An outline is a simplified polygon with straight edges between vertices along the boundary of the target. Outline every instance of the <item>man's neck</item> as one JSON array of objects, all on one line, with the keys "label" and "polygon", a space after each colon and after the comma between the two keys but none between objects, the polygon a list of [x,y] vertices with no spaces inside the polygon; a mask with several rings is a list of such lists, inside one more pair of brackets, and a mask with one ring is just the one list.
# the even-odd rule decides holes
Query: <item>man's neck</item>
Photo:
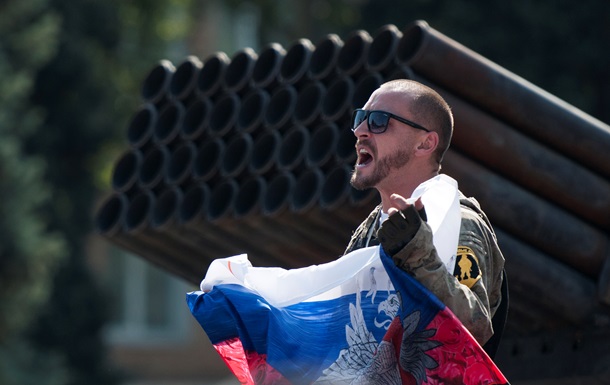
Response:
[{"label": "man's neck", "polygon": [[390,197],[393,194],[397,194],[402,196],[405,198],[410,198],[417,187],[424,182],[437,176],[439,172],[433,172],[419,177],[407,178],[402,179],[390,185],[384,186],[379,186],[377,189],[380,195],[382,206],[382,211],[387,213],[389,208],[393,206]]}]

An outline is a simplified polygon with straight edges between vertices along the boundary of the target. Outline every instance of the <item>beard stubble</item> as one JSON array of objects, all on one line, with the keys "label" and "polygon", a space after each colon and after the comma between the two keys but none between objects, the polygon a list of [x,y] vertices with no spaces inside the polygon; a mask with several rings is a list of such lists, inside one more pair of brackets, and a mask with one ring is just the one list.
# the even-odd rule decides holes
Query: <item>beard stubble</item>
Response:
[{"label": "beard stubble", "polygon": [[375,167],[368,176],[361,175],[355,166],[351,176],[350,182],[353,187],[359,190],[364,190],[370,188],[375,188],[381,182],[389,176],[392,171],[398,169],[408,163],[411,158],[411,153],[406,145],[400,148],[400,150],[383,158],[375,159]]}]

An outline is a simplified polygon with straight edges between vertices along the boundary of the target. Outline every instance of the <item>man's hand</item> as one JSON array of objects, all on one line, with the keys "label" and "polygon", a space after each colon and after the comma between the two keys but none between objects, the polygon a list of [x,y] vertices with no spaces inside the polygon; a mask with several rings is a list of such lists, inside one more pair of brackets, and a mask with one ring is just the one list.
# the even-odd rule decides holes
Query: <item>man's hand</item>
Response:
[{"label": "man's hand", "polygon": [[397,194],[393,194],[391,197],[393,205],[388,211],[389,216],[387,220],[382,223],[377,235],[380,242],[384,250],[391,256],[393,256],[411,241],[421,226],[422,221],[427,220],[423,204],[419,198],[413,205],[409,204],[405,198]]}]

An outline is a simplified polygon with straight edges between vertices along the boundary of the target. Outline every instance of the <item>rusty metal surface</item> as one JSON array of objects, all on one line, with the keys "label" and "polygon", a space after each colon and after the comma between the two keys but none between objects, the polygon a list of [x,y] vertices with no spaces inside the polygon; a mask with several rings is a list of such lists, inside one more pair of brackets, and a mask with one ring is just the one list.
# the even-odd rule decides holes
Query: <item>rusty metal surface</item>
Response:
[{"label": "rusty metal surface", "polygon": [[602,122],[549,93],[473,51],[431,27],[423,20],[408,25],[403,31],[403,37],[397,51],[397,57],[400,62],[411,67],[417,73],[505,121],[514,128],[556,149],[567,157],[572,158],[606,177],[610,177],[610,164],[607,160],[607,154],[610,147],[610,127]]}]

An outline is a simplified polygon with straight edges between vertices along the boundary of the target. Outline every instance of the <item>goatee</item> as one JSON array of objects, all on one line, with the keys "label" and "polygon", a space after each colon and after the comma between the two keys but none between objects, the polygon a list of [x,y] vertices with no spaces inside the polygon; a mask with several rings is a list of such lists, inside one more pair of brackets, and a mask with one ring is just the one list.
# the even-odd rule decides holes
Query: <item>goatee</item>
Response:
[{"label": "goatee", "polygon": [[356,189],[363,190],[370,188],[374,188],[381,182],[389,176],[392,171],[400,168],[407,164],[411,158],[411,153],[406,146],[395,153],[380,159],[374,159],[375,165],[371,173],[367,176],[360,174],[358,168],[354,167],[350,181],[351,185]]}]

